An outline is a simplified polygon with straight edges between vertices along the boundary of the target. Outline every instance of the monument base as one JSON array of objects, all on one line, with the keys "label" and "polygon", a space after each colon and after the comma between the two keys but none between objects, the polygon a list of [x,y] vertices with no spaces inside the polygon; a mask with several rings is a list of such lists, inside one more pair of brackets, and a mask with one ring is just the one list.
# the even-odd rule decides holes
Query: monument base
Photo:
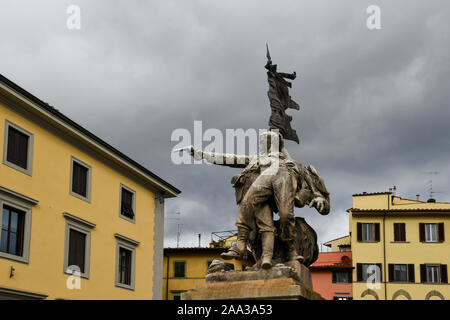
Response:
[{"label": "monument base", "polygon": [[294,262],[292,267],[283,265],[279,265],[267,270],[262,269],[253,271],[238,271],[218,272],[207,275],[205,284],[197,285],[195,288],[181,294],[181,300],[236,300],[267,299],[274,300],[278,299],[295,300],[323,300],[320,294],[313,291],[310,273],[308,268],[298,262]]}]

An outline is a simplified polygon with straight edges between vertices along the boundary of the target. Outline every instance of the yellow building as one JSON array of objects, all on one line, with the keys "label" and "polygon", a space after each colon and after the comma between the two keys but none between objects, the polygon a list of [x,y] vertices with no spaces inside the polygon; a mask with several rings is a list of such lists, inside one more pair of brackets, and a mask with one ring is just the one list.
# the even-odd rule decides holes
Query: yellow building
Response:
[{"label": "yellow building", "polygon": [[351,240],[350,235],[349,235],[334,239],[324,243],[323,244],[331,249],[331,252],[344,252],[351,251]]},{"label": "yellow building", "polygon": [[447,267],[450,262],[450,244],[445,234],[450,235],[450,203],[425,202],[418,200],[409,200],[396,196],[394,192],[382,192],[378,193],[365,193],[353,195],[353,207],[348,209],[354,270],[353,277],[353,299],[411,299],[415,300],[434,299],[450,299],[450,286],[448,282],[448,276]]},{"label": "yellow building", "polygon": [[1,227],[0,250],[0,299],[45,299],[162,299],[164,199],[177,196],[180,191],[62,114],[4,77],[0,75],[0,149],[2,160],[0,167],[0,223]]},{"label": "yellow building", "polygon": [[[229,249],[225,247],[191,247],[189,248],[164,248],[164,266],[163,291],[163,295],[164,299],[169,300],[180,299],[181,293],[193,289],[196,285],[204,283],[209,265],[213,260],[223,260],[219,254],[225,252]],[[241,270],[246,266],[252,266],[251,261],[239,261],[234,259],[225,262],[234,264],[234,270]]]}]

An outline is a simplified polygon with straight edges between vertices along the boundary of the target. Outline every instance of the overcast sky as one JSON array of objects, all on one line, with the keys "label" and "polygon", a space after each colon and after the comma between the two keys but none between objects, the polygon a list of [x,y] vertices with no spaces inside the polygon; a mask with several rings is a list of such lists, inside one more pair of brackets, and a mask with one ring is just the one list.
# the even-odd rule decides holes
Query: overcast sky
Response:
[{"label": "overcast sky", "polygon": [[[450,201],[450,141],[449,136],[450,102],[450,1],[367,1],[363,0],[343,1],[182,0],[116,1],[98,0],[10,1],[0,0],[0,73],[53,106],[86,128],[182,190],[181,196],[166,201],[166,218],[175,218],[180,211],[180,220],[166,220],[165,246],[176,246],[177,223],[182,223],[181,246],[197,246],[197,234],[202,233],[202,245],[207,246],[213,231],[233,230],[237,212],[230,180],[240,170],[224,167],[201,165],[176,165],[171,162],[171,133],[178,128],[193,130],[194,120],[202,120],[204,129],[266,128],[270,113],[267,91],[265,44],[269,43],[273,60],[283,72],[298,72],[290,94],[301,106],[300,111],[290,111],[293,127],[300,136],[300,144],[288,141],[287,147],[292,157],[301,163],[314,165],[324,179],[331,194],[331,214],[322,216],[312,209],[296,209],[296,215],[305,217],[318,233],[320,243],[349,233],[346,209],[351,207],[353,193],[386,191],[395,184],[401,197],[413,198],[419,193],[423,200],[427,198],[428,171],[440,172],[432,178],[437,201]],[[368,30],[366,9],[371,3],[381,7],[381,30]],[[65,24],[69,16],[65,11],[73,3],[81,8],[81,30],[69,30]]]}]

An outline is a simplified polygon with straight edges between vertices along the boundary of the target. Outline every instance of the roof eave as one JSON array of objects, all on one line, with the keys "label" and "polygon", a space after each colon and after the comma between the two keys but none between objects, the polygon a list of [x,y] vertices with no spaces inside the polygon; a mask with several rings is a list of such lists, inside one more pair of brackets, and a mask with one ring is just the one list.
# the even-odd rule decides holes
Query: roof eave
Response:
[{"label": "roof eave", "polygon": [[148,182],[161,192],[164,198],[175,197],[182,192],[138,163],[116,149],[104,141],[76,123],[55,109],[5,77],[0,74],[0,88],[7,94],[31,108],[31,112],[51,121],[53,125],[63,129],[70,134],[80,139],[96,150],[101,152],[105,156],[114,160],[122,166],[133,172]]}]

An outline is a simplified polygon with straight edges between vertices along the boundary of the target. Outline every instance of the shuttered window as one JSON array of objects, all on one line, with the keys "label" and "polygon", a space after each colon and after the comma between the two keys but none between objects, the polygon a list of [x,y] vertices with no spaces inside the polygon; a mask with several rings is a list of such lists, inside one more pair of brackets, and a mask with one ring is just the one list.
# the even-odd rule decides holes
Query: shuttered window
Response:
[{"label": "shuttered window", "polygon": [[422,283],[448,283],[448,275],[447,266],[446,264],[434,265],[421,264],[420,266],[421,280]]},{"label": "shuttered window", "polygon": [[24,169],[27,169],[28,160],[28,156],[29,136],[14,128],[10,126],[8,128],[7,161],[16,165]]},{"label": "shuttered window", "polygon": [[179,278],[184,278],[186,275],[185,276],[186,262],[184,261],[175,261],[174,264],[174,277]]},{"label": "shuttered window", "polygon": [[381,282],[382,280],[382,264],[366,264],[358,263],[357,266],[357,281]]},{"label": "shuttered window", "polygon": [[341,271],[335,270],[333,271],[332,272],[332,283],[351,283],[352,281],[351,271]]},{"label": "shuttered window", "polygon": [[134,193],[122,187],[121,190],[121,215],[122,215],[131,219],[134,219],[134,214],[135,216],[134,209]]},{"label": "shuttered window", "polygon": [[120,246],[119,251],[119,283],[126,285],[131,285],[132,265],[132,251],[126,249]]},{"label": "shuttered window", "polygon": [[394,223],[394,241],[397,241],[402,242],[406,241],[406,232],[405,223]]},{"label": "shuttered window", "polygon": [[0,251],[6,253],[18,256],[22,256],[23,252],[25,220],[25,212],[16,209],[8,206],[3,206],[2,211],[1,231],[0,246]]},{"label": "shuttered window", "polygon": [[388,267],[388,276],[389,282],[410,282],[415,283],[414,264],[389,264]]},{"label": "shuttered window", "polygon": [[86,198],[87,196],[87,191],[88,171],[89,169],[79,163],[75,161],[73,161],[72,178],[72,190],[73,192]]},{"label": "shuttered window", "polygon": [[358,241],[363,242],[379,242],[380,240],[380,224],[378,223],[357,223],[357,237]]},{"label": "shuttered window", "polygon": [[444,223],[419,223],[419,233],[420,241],[423,242],[441,242],[445,241]]},{"label": "shuttered window", "polygon": [[86,234],[70,228],[69,239],[68,264],[69,267],[74,265],[79,267],[81,273],[85,272],[86,245]]}]

